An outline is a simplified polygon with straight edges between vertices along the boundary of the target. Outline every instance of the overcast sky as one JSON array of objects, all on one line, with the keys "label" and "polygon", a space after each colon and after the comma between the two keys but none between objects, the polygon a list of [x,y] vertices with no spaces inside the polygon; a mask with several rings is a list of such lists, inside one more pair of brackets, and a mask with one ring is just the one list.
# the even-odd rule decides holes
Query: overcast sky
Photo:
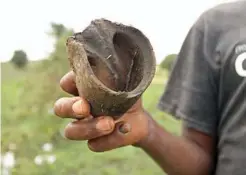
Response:
[{"label": "overcast sky", "polygon": [[199,16],[205,10],[218,4],[226,0],[117,0],[44,0],[40,1],[28,0],[2,0],[0,3],[0,40],[1,38],[0,57],[1,61],[9,60],[12,56],[14,50],[18,49],[22,49],[26,51],[30,60],[37,60],[47,56],[52,49],[53,44],[47,33],[50,29],[50,22],[54,22],[61,23],[68,27],[73,28],[76,32],[81,31],[89,24],[91,20],[98,18],[106,18],[113,21],[121,22],[125,24],[130,24],[139,29],[150,39],[155,51],[157,60],[160,61],[165,55],[178,52],[186,34],[191,26]]}]

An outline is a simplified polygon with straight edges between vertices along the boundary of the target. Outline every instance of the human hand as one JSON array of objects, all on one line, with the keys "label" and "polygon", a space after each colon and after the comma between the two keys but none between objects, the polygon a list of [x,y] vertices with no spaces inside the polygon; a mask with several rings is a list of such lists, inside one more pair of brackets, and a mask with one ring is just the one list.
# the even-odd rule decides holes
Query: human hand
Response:
[{"label": "human hand", "polygon": [[72,140],[88,140],[88,147],[93,151],[98,152],[102,152],[129,145],[133,145],[138,146],[148,137],[149,132],[149,128],[150,119],[147,114],[144,110],[142,106],[141,99],[136,102],[126,113],[117,120],[115,120],[109,116],[102,116],[94,118],[94,117],[90,115],[90,106],[87,101],[83,98],[78,96],[78,93],[74,79],[75,77],[74,73],[71,71],[62,78],[60,82],[60,85],[63,90],[75,96],[76,97],[65,97],[57,100],[54,106],[54,110],[56,115],[62,118],[72,118],[76,120],[67,125],[65,129],[65,138]]}]

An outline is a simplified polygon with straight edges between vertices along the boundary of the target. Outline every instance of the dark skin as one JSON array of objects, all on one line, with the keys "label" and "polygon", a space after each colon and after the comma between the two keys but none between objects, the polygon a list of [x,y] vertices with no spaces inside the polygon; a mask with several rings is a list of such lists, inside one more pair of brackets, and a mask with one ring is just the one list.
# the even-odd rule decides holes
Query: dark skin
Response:
[{"label": "dark skin", "polygon": [[[215,144],[213,138],[196,130],[188,128],[183,125],[183,131],[180,137],[172,135],[159,125],[144,109],[141,102],[141,99],[118,120],[114,121],[111,116],[101,116],[94,119],[90,114],[90,106],[84,98],[78,96],[78,92],[75,85],[73,72],[70,72],[61,79],[60,85],[63,90],[75,96],[76,97],[68,97],[59,99],[55,104],[54,108],[56,115],[62,118],[66,118],[67,117],[77,119],[65,127],[65,136],[67,139],[74,140],[88,141],[88,146],[91,151],[98,152],[107,151],[128,145],[132,145],[143,149],[149,156],[153,158],[166,173],[170,175],[209,175],[212,168],[212,160],[214,152],[214,146]],[[123,127],[123,132],[119,129]]]}]

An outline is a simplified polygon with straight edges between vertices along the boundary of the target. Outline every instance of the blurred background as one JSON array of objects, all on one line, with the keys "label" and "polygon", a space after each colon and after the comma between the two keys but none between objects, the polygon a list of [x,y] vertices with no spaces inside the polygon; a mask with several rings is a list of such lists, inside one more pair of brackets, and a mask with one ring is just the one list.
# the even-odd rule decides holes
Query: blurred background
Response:
[{"label": "blurred background", "polygon": [[117,174],[132,175],[163,174],[160,168],[141,150],[130,146],[103,153],[92,153],[87,147],[86,142],[78,142],[65,140],[62,136],[64,126],[70,121],[60,119],[54,116],[53,109],[54,102],[60,97],[69,95],[61,91],[59,84],[59,80],[66,72],[70,70],[65,46],[66,38],[76,32],[80,32],[96,18],[104,18],[138,28],[149,38],[154,48],[158,65],[155,78],[143,97],[145,108],[168,130],[175,134],[180,134],[180,123],[156,108],[157,103],[165,88],[165,84],[172,64],[190,27],[205,10],[225,1],[211,0],[176,0],[158,1],[130,0],[118,1],[108,0],[100,1],[92,0],[84,1],[66,0],[62,1],[50,0],[35,1],[27,0],[4,0],[0,2],[1,42],[0,56],[1,62],[1,158],[2,175],[82,175],[86,174],[97,175],[113,175]]}]

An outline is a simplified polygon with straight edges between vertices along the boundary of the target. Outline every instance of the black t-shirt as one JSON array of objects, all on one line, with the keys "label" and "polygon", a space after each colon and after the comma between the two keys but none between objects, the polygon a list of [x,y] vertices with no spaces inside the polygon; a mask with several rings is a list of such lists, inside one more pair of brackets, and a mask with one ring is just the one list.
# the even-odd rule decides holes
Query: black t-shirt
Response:
[{"label": "black t-shirt", "polygon": [[161,98],[158,106],[162,110],[168,112],[178,119],[182,119],[187,126],[207,134],[213,137],[217,140],[217,150],[215,172],[212,174],[221,175],[246,175],[246,0],[219,5],[203,13],[190,30],[184,42],[180,52],[176,60],[164,93]]}]

